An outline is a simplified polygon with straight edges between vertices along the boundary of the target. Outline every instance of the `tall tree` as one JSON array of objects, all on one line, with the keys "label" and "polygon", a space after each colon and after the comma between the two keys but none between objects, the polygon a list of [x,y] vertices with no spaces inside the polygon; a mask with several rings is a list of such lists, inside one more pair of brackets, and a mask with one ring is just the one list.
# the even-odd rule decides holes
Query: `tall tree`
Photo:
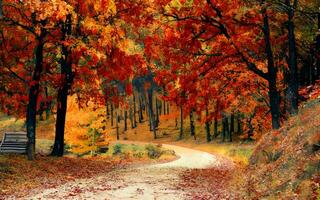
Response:
[{"label": "tall tree", "polygon": [[62,23],[62,29],[61,27],[62,37],[61,39],[62,43],[61,51],[62,57],[60,58],[61,76],[63,77],[61,81],[62,83],[58,90],[57,103],[57,114],[55,130],[56,130],[54,146],[51,155],[54,156],[63,156],[64,152],[64,144],[65,126],[67,107],[67,102],[68,94],[72,84],[73,80],[72,66],[71,55],[70,47],[68,47],[63,43],[67,41],[67,37],[71,35],[72,29],[72,15],[70,14],[66,17],[66,21]]}]

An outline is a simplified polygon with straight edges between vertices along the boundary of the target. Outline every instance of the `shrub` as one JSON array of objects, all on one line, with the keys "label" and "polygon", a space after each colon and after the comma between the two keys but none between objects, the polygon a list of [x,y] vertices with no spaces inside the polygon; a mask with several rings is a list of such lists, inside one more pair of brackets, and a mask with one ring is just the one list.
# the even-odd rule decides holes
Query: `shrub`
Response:
[{"label": "shrub", "polygon": [[160,147],[158,146],[153,145],[149,144],[150,145],[146,145],[145,149],[147,150],[148,156],[148,157],[152,159],[156,159],[160,157],[162,154],[163,153]]},{"label": "shrub", "polygon": [[122,154],[123,146],[122,144],[115,144],[113,148],[113,155],[117,155]]},{"label": "shrub", "polygon": [[143,158],[145,154],[143,153],[145,152],[134,152],[133,155],[134,157],[139,158]]}]

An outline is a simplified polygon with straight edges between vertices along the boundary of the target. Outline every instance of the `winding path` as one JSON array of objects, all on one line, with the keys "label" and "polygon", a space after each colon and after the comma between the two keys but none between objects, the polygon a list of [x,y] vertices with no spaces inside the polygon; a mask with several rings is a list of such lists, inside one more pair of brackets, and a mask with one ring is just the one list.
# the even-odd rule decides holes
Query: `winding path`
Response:
[{"label": "winding path", "polygon": [[172,200],[187,199],[186,192],[181,189],[177,189],[175,185],[179,182],[179,173],[187,169],[206,168],[220,165],[218,160],[215,156],[208,153],[187,148],[171,145],[163,145],[164,148],[174,150],[179,157],[179,159],[167,163],[146,165],[137,167],[130,167],[113,171],[105,175],[96,177],[89,179],[83,179],[68,183],[57,188],[49,189],[40,192],[27,198],[28,199],[78,199],[88,199],[92,200],[97,199],[126,200],[134,199],[141,200],[151,200],[155,199],[160,200]]}]

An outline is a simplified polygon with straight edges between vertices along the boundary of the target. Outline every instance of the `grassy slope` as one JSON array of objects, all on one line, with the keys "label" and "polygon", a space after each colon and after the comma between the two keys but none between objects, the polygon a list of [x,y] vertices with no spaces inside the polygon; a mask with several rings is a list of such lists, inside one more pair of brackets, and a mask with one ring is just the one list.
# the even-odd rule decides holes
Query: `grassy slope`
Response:
[{"label": "grassy slope", "polygon": [[302,199],[320,199],[319,193],[320,167],[320,151],[315,149],[315,145],[320,145],[320,102],[319,99],[305,104],[297,116],[290,118],[280,130],[270,132],[264,135],[258,143],[250,160],[250,166],[247,172],[249,176],[247,189],[253,193],[253,197],[259,198],[264,197],[271,199],[291,199],[295,198]]}]

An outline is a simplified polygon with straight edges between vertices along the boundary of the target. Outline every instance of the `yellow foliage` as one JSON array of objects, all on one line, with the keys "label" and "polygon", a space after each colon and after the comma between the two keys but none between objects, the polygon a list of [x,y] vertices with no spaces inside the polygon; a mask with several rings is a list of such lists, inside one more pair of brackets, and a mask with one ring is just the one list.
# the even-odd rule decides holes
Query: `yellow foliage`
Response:
[{"label": "yellow foliage", "polygon": [[103,121],[98,115],[105,116],[104,111],[102,110],[97,110],[93,113],[94,103],[90,102],[88,103],[88,107],[83,108],[79,109],[74,97],[70,97],[70,100],[68,104],[68,108],[66,122],[66,141],[68,145],[70,145],[72,152],[79,154],[97,150],[97,146],[107,145],[108,143],[107,135],[107,131],[104,126]]},{"label": "yellow foliage", "polygon": [[133,41],[134,40],[129,39],[126,39],[122,40],[119,44],[119,48],[127,54],[127,55],[131,55],[138,54],[142,52],[143,52],[142,48]]}]

